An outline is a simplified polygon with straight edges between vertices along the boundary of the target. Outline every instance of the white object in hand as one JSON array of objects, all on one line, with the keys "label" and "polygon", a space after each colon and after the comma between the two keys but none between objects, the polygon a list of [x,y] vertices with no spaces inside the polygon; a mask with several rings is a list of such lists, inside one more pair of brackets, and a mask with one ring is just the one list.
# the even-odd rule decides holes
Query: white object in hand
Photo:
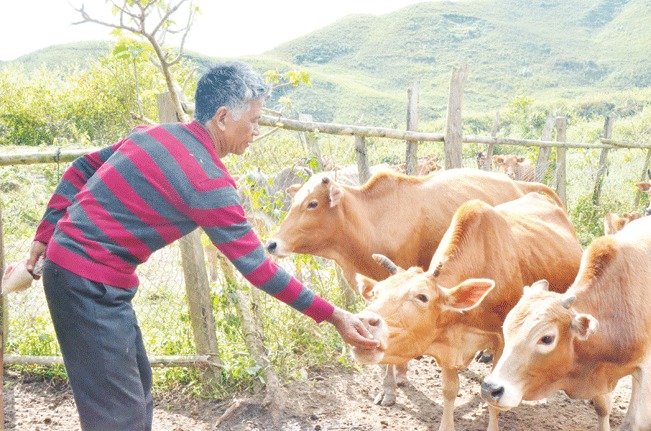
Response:
[{"label": "white object in hand", "polygon": [[[12,292],[16,292],[24,290],[30,287],[34,279],[33,277],[26,268],[26,264],[27,258],[16,263],[9,265],[6,269],[2,281],[2,294],[5,295]],[[41,272],[42,270],[42,263],[41,265]],[[34,271],[36,274],[36,267]]]}]

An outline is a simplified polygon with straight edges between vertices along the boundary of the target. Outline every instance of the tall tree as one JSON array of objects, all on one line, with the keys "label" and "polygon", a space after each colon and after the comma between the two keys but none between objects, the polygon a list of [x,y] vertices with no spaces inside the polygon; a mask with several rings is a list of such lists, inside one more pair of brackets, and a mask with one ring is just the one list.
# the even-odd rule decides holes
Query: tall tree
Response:
[{"label": "tall tree", "polygon": [[[182,91],[183,87],[176,82],[172,74],[171,68],[183,58],[186,38],[194,22],[195,17],[200,11],[192,0],[178,0],[174,1],[156,0],[124,0],[120,2],[111,0],[113,15],[117,22],[104,21],[91,16],[85,9],[84,3],[81,7],[75,9],[80,13],[82,20],[72,24],[94,23],[115,29],[113,33],[118,36],[128,32],[149,42],[154,52],[151,59],[160,69],[165,79],[167,87],[172,99],[179,121],[188,121],[186,99]],[[165,39],[170,35],[178,37],[178,47],[173,49],[166,46]],[[183,24],[179,25],[172,15],[182,17]]]}]

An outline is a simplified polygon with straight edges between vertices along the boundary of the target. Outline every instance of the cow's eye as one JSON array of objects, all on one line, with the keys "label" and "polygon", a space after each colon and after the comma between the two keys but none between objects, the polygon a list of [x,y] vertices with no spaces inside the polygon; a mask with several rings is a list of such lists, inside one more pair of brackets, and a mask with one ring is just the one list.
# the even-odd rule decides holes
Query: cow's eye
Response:
[{"label": "cow's eye", "polygon": [[308,209],[315,209],[318,205],[318,201],[314,200],[312,201],[310,201],[307,206]]},{"label": "cow's eye", "polygon": [[429,299],[426,294],[418,294],[417,296],[416,294],[416,299],[421,302],[423,303],[427,303]]},{"label": "cow's eye", "polygon": [[539,340],[539,344],[545,345],[549,345],[553,343],[555,338],[553,335],[545,335]]}]

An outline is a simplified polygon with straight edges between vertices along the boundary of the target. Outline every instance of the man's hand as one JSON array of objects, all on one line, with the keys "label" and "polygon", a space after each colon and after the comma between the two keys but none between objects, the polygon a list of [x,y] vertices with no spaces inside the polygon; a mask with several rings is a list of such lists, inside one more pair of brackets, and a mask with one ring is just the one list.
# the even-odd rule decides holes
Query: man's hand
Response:
[{"label": "man's hand", "polygon": [[339,308],[336,308],[332,315],[327,321],[333,324],[345,342],[350,345],[362,349],[376,349],[380,344],[378,340],[375,340],[360,320],[353,314]]},{"label": "man's hand", "polygon": [[30,251],[29,256],[25,265],[28,272],[36,279],[40,279],[40,274],[35,275],[33,272],[36,263],[40,257],[45,258],[45,253],[47,244],[37,241],[33,241]]}]

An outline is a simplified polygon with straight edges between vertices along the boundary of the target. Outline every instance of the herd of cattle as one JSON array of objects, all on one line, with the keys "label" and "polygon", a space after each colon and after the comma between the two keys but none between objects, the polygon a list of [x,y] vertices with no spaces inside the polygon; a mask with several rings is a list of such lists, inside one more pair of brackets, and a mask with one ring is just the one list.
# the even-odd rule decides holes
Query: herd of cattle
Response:
[{"label": "herd of cattle", "polygon": [[[481,382],[481,395],[489,407],[489,431],[498,431],[498,412],[517,407],[522,400],[542,399],[561,389],[573,398],[592,400],[599,419],[598,430],[610,430],[611,393],[622,376],[633,375],[631,401],[620,430],[651,430],[651,265],[651,217],[610,214],[604,221],[605,234],[583,250],[565,208],[555,192],[542,183],[518,180],[525,170],[517,169],[508,174],[465,168],[440,171],[422,176],[407,176],[389,169],[378,172],[362,186],[342,184],[327,173],[314,174],[306,181],[286,188],[292,199],[285,217],[266,244],[267,252],[280,258],[297,252],[332,259],[341,267],[345,278],[369,303],[358,316],[381,345],[374,350],[353,349],[353,357],[362,364],[386,364],[386,374],[375,403],[391,406],[396,400],[396,385],[404,378],[409,360],[425,355],[434,356],[442,374],[443,411],[439,431],[454,430],[454,403],[459,391],[458,371],[467,367],[480,351],[494,363],[493,371]],[[640,189],[648,191],[651,185],[639,184]],[[523,160],[509,159],[517,167]]]}]

